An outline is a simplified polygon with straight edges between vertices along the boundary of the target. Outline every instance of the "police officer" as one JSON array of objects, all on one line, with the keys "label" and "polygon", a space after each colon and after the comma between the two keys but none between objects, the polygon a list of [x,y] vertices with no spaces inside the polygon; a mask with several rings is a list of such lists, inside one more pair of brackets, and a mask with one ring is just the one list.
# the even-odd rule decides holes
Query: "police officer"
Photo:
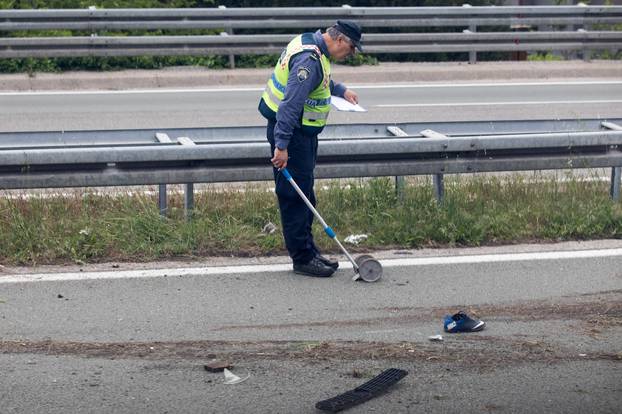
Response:
[{"label": "police officer", "polygon": [[279,170],[286,167],[309,200],[315,206],[314,181],[314,169],[317,157],[318,135],[324,128],[329,113],[331,95],[340,96],[354,104],[358,103],[358,95],[341,84],[335,83],[330,79],[331,72],[330,59],[337,61],[355,53],[355,49],[361,50],[361,28],[354,21],[340,20],[323,33],[319,30],[314,33],[305,33],[294,38],[282,53],[268,82],[259,104],[259,111],[267,120],[267,138],[271,146],[273,156],[272,163],[285,243],[293,263],[294,272],[309,276],[330,277],[338,267],[338,262],[323,257],[314,242],[311,229],[314,216]]}]

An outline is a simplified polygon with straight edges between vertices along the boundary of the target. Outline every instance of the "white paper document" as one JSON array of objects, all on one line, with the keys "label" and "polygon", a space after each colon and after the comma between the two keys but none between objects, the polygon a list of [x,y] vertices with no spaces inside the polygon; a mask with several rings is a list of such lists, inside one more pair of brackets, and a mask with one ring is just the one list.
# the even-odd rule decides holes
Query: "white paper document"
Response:
[{"label": "white paper document", "polygon": [[335,96],[331,96],[331,103],[336,109],[340,111],[361,112],[367,112],[367,110],[357,104],[355,105],[340,97]]}]

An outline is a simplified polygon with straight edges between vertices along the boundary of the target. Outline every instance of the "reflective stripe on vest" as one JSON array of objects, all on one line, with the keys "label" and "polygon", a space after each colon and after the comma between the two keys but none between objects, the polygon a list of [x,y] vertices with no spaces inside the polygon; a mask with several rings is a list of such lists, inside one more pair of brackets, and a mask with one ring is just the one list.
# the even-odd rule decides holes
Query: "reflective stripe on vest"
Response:
[{"label": "reflective stripe on vest", "polygon": [[[322,112],[308,111],[304,110],[303,113],[303,120],[306,118],[312,121],[324,120],[324,121],[328,118],[329,112]],[[280,107],[281,99],[276,96],[268,86],[265,89],[264,94],[268,94],[271,100],[277,103]],[[330,98],[329,100],[328,99],[330,105]]]},{"label": "reflective stripe on vest", "polygon": [[[326,99],[305,99],[305,103],[310,106],[317,106],[328,105],[332,102],[330,97]],[[286,86],[281,84],[276,78],[274,74],[272,74],[271,79],[273,83],[274,87],[284,94],[285,92]],[[280,102],[282,101],[275,96],[277,95],[272,94],[276,99],[274,100]],[[268,91],[271,88],[267,87]]]},{"label": "reflective stripe on vest", "polygon": [[302,116],[302,126],[325,127],[330,109],[330,62],[327,57],[323,55],[317,45],[313,44],[302,44],[302,34],[292,40],[280,57],[268,82],[262,97],[264,101],[271,110],[277,112],[285,94],[286,84],[289,74],[289,62],[292,56],[307,50],[311,50],[319,56],[322,67],[323,77],[318,87],[311,92],[305,101]]}]

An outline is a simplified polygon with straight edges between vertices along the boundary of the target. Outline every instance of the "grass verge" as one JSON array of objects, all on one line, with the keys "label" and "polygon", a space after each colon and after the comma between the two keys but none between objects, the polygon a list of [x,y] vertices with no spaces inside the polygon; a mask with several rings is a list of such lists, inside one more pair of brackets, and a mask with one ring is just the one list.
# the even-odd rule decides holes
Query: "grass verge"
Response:
[{"label": "grass verge", "polygon": [[[392,179],[386,178],[316,183],[319,210],[341,238],[351,234],[367,234],[369,238],[351,250],[359,251],[383,248],[411,248],[445,246],[472,246],[530,241],[553,241],[622,237],[622,204],[614,202],[608,196],[609,185],[607,181],[575,177],[568,173],[563,180],[538,175],[514,175],[503,178],[486,176],[447,176],[446,181],[446,200],[441,206],[436,203],[429,180],[425,178],[412,178],[401,197],[396,194]],[[192,222],[184,220],[182,194],[174,194],[169,201],[170,213],[169,218],[161,218],[157,208],[157,195],[138,194],[119,194],[99,195],[89,191],[68,196],[47,197],[3,195],[0,199],[0,263],[7,265],[115,261],[138,261],[216,255],[234,255],[239,256],[285,254],[274,193],[250,186],[242,190],[217,191],[209,190],[195,194],[195,210]],[[331,241],[317,224],[314,228],[316,242],[324,251],[337,251]],[[270,235],[261,231],[269,221],[280,229]]]}]

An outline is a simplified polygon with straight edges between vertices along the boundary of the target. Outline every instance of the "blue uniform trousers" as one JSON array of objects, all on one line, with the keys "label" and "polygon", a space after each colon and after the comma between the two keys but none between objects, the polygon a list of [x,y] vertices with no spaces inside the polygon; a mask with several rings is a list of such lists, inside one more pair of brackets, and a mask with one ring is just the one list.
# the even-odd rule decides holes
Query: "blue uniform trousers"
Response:
[{"label": "blue uniform trousers", "polygon": [[[289,254],[295,264],[306,264],[319,252],[314,242],[312,232],[313,214],[293,187],[277,169],[273,168],[275,184],[275,190],[278,200],[285,243]],[[317,156],[318,140],[317,135],[304,135],[301,129],[296,128],[288,145],[288,158],[287,169],[303,192],[315,207],[316,201],[314,191],[314,172]],[[273,155],[275,150],[274,133],[275,121],[269,120],[267,127],[267,136]]]}]

